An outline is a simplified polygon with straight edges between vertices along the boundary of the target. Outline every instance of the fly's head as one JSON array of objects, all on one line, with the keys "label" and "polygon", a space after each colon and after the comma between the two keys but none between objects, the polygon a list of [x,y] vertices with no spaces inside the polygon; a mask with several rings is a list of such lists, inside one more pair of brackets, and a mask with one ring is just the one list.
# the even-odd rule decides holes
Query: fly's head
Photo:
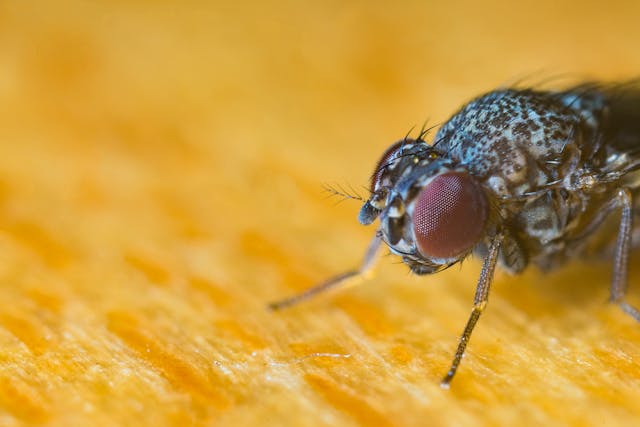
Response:
[{"label": "fly's head", "polygon": [[487,194],[480,182],[465,169],[422,140],[404,139],[392,145],[383,155],[377,165],[371,180],[370,196],[361,209],[358,220],[366,226],[379,218],[381,237],[393,252],[401,256],[415,274],[428,274],[443,270],[466,257],[486,235],[490,216],[490,206]]}]

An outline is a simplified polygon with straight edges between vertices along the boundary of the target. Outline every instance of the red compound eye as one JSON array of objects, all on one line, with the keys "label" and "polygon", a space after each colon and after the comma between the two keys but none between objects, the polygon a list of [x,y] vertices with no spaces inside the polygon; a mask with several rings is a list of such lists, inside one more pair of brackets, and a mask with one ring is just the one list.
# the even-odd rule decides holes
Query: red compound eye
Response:
[{"label": "red compound eye", "polygon": [[456,172],[448,172],[435,177],[420,193],[415,204],[413,215],[413,227],[419,252],[425,257],[438,258],[450,258],[463,254],[474,246],[480,238],[485,226],[488,214],[488,209],[486,197],[479,184],[466,173]]}]

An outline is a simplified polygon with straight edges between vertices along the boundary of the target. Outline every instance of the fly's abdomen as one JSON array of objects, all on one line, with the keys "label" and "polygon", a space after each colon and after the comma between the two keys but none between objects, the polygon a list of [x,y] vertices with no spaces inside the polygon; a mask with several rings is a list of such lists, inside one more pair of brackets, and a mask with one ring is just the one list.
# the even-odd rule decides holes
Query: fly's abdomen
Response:
[{"label": "fly's abdomen", "polygon": [[607,95],[609,107],[605,130],[604,129],[606,139],[616,150],[629,153],[635,156],[640,156],[640,88],[637,84],[633,87],[624,87],[617,89],[612,89],[608,91]]},{"label": "fly's abdomen", "polygon": [[631,164],[638,161],[640,157],[640,81],[612,85],[594,84],[588,83],[560,93],[563,102],[580,120],[582,133],[590,143],[582,146],[582,156],[592,167],[601,169],[603,173],[618,170],[628,173]]}]

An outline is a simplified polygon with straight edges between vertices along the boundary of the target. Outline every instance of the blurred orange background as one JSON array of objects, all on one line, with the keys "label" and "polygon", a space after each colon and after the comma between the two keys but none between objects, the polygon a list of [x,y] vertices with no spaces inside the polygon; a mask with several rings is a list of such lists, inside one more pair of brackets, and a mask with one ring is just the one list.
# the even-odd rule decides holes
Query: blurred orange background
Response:
[{"label": "blurred orange background", "polygon": [[[444,121],[462,103],[484,91],[521,79],[534,83],[559,75],[554,81],[593,79],[611,81],[640,75],[640,2],[483,2],[350,2],[94,1],[0,1],[0,425],[96,426],[271,425],[638,425],[640,421],[640,325],[605,303],[611,265],[575,263],[546,276],[533,269],[516,278],[498,273],[490,301],[450,391],[439,388],[471,306],[479,265],[476,260],[432,277],[411,277],[395,257],[384,257],[377,276],[365,285],[279,313],[269,313],[264,305],[357,264],[374,229],[357,225],[358,202],[326,201],[322,183],[364,186],[380,153],[414,126]],[[638,303],[640,267],[631,270],[631,301]]]}]

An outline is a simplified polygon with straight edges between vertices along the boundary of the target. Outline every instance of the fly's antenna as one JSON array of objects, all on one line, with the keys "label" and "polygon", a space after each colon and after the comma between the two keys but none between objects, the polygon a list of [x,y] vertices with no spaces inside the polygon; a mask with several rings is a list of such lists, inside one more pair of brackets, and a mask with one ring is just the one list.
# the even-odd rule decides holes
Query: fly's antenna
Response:
[{"label": "fly's antenna", "polygon": [[337,201],[337,204],[341,203],[347,200],[357,200],[363,202],[367,200],[359,194],[350,184],[347,184],[348,188],[347,190],[343,185],[337,183],[335,184],[323,184],[323,189],[326,194],[327,192],[327,198],[339,197],[341,199]]}]

